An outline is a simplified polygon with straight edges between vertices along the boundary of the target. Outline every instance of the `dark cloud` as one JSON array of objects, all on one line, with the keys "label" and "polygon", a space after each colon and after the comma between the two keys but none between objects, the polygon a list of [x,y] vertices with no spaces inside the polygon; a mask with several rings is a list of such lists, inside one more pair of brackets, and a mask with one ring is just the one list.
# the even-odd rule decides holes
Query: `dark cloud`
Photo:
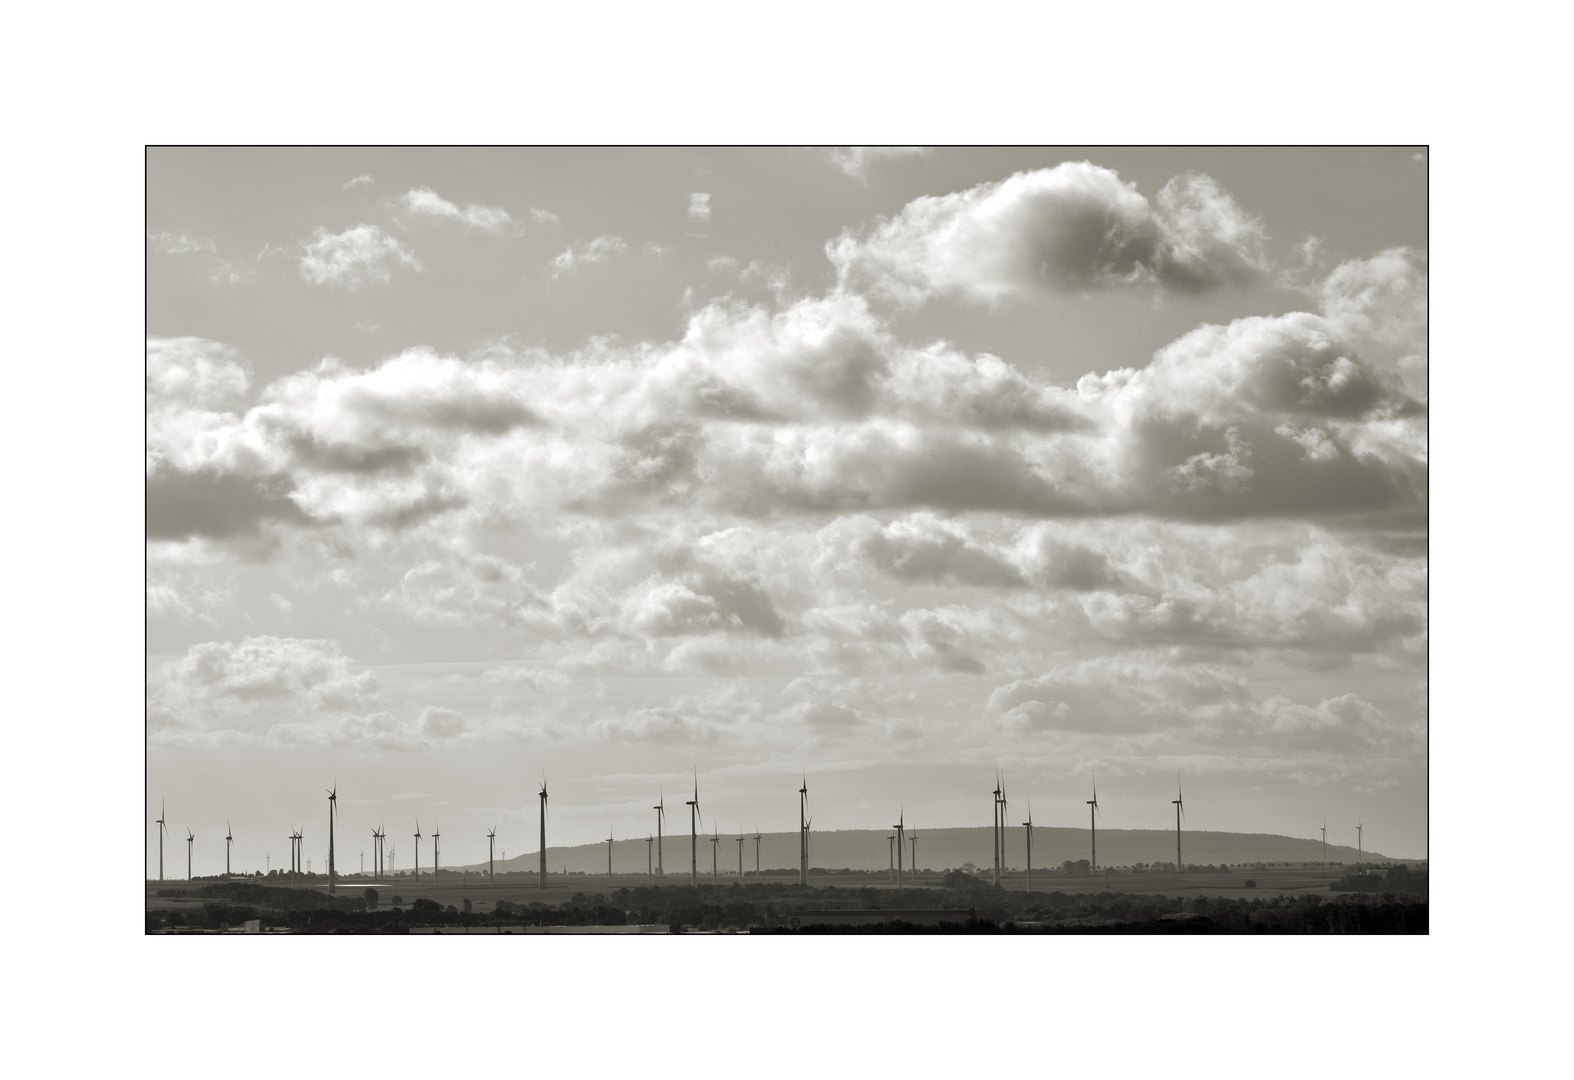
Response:
[{"label": "dark cloud", "polygon": [[313,522],[287,495],[285,478],[256,479],[207,469],[188,471],[160,467],[149,474],[146,483],[146,529],[149,540],[184,540],[199,537],[217,539],[256,536],[265,524],[307,525]]}]

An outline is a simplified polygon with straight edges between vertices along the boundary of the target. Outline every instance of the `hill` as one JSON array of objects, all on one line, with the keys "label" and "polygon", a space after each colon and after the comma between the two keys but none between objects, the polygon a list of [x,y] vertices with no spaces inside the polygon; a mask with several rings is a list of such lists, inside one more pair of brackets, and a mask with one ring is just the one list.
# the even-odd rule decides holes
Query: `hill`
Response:
[{"label": "hill", "polygon": [[[1321,840],[1269,834],[1182,831],[1182,855],[1187,864],[1233,865],[1258,862],[1319,862],[1324,856]],[[889,867],[888,830],[847,830],[810,833],[810,863],[813,868],[879,870]],[[921,869],[959,868],[969,862],[986,869],[992,866],[990,828],[920,829],[917,862]],[[1175,861],[1175,834],[1172,830],[1098,830],[1098,862],[1101,867]],[[1089,832],[1085,829],[1034,827],[1033,864],[1036,868],[1058,867],[1062,862],[1089,858]],[[601,843],[546,849],[551,872],[574,871],[596,874],[607,871],[607,844]],[[796,869],[799,860],[797,833],[762,833],[759,864],[762,869]],[[612,845],[613,869],[618,874],[643,873],[647,866],[647,842],[641,839],[618,840]],[[686,835],[664,837],[663,854],[668,876],[689,870],[690,840]],[[1008,869],[1025,869],[1025,828],[1008,828],[1006,846]],[[716,857],[721,870],[736,872],[738,861],[737,834],[722,837]],[[539,866],[539,854],[532,852],[497,862],[497,872],[532,872]],[[1330,863],[1356,863],[1358,851],[1352,846],[1329,844],[1325,854]],[[701,873],[709,875],[712,863],[711,838],[700,836],[696,855]],[[743,844],[745,870],[755,869],[755,842],[751,832]],[[1366,862],[1420,861],[1368,851],[1363,856]],[[485,869],[485,863],[445,867],[456,871]]]}]

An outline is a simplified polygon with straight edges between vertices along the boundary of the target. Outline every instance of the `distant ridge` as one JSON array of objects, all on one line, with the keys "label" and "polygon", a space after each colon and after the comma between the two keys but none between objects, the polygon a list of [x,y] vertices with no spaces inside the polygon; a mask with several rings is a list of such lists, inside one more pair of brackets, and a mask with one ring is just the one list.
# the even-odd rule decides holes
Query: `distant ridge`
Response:
[{"label": "distant ridge", "polygon": [[[1269,834],[1182,831],[1182,855],[1187,864],[1233,865],[1258,862],[1319,862],[1324,855],[1321,840]],[[885,870],[889,864],[888,830],[846,830],[811,833],[811,866],[828,869]],[[989,827],[919,830],[918,861],[920,869],[958,868],[969,862],[986,870],[992,867]],[[1098,860],[1100,867],[1175,861],[1175,831],[1098,829]],[[1090,858],[1088,829],[1034,826],[1033,861],[1035,869],[1057,867],[1064,862]],[[547,847],[547,863],[550,872],[578,871],[593,875],[607,872],[607,845],[603,842],[567,847]],[[760,864],[763,870],[797,867],[797,832],[762,833]],[[615,841],[612,867],[617,874],[643,873],[647,867],[645,838]],[[689,873],[689,836],[666,836],[663,847],[668,878]],[[1008,869],[1025,869],[1025,828],[1008,828],[1006,843]],[[535,872],[539,867],[539,854],[533,851],[496,862],[498,872]],[[723,875],[737,870],[737,844],[735,835],[723,835],[717,862]],[[1329,843],[1326,850],[1329,863],[1356,863],[1357,848]],[[702,881],[711,875],[711,844],[708,836],[699,839],[698,860]],[[1361,857],[1368,862],[1418,862],[1423,860],[1368,851]],[[751,872],[755,865],[753,833],[744,843],[744,868]],[[484,863],[443,867],[454,871],[487,869]]]}]

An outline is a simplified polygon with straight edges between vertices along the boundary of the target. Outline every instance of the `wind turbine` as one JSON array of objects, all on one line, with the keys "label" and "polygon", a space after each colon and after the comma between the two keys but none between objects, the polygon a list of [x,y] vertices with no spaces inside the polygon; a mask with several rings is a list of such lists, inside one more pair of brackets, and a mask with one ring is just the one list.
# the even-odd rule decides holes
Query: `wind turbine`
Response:
[{"label": "wind turbine", "polygon": [[891,884],[895,882],[895,845],[896,835],[888,835],[888,855],[889,861],[888,880]]},{"label": "wind turbine", "polygon": [[1363,844],[1362,833],[1363,826],[1358,822],[1357,830],[1358,834],[1358,860],[1356,869],[1358,874],[1362,872],[1361,865],[1364,856],[1362,844]]},{"label": "wind turbine", "polygon": [[757,829],[756,833],[753,838],[756,843],[756,875],[758,879],[761,876],[760,869],[760,842],[762,838]]},{"label": "wind turbine", "polygon": [[414,834],[415,848],[414,871],[414,881],[419,882],[419,848],[422,837],[419,826],[418,818],[416,818],[416,829]]},{"label": "wind turbine", "polygon": [[1322,866],[1325,871],[1327,866],[1326,853],[1326,818],[1321,828],[1322,838]]},{"label": "wind turbine", "polygon": [[809,828],[812,818],[807,818],[807,792],[806,773],[802,773],[802,785],[799,790],[800,798],[800,886],[808,887],[809,846]]},{"label": "wind turbine", "polygon": [[265,856],[265,876],[271,875],[271,850]]},{"label": "wind turbine", "polygon": [[897,831],[896,856],[896,862],[897,884],[900,889],[903,883],[903,859],[905,843],[905,809],[900,812],[899,821],[894,827]]},{"label": "wind turbine", "polygon": [[743,860],[743,847],[745,836],[741,834],[737,837],[738,849],[738,864],[739,868],[738,873],[740,883],[744,878]]},{"label": "wind turbine", "polygon": [[540,837],[539,888],[543,891],[546,887],[547,864],[545,827],[548,805],[548,791],[545,777],[543,773],[539,794],[540,806]]},{"label": "wind turbine", "polygon": [[164,879],[163,856],[163,845],[164,835],[167,830],[165,806],[161,799],[161,816],[155,821],[158,827],[159,843],[159,872],[158,879],[161,883]]},{"label": "wind turbine", "polygon": [[691,885],[697,886],[697,824],[699,813],[699,803],[697,789],[697,770],[694,779],[694,799],[685,802],[691,809]]},{"label": "wind turbine", "polygon": [[495,866],[493,852],[495,844],[496,830],[495,825],[487,834],[489,842],[489,883],[491,887],[495,887]]},{"label": "wind turbine", "polygon": [[226,834],[225,838],[226,844],[226,862],[225,877],[227,880],[230,876],[230,853],[231,845],[233,840],[232,831],[228,818],[226,824]]},{"label": "wind turbine", "polygon": [[999,862],[1002,875],[1006,870],[1006,837],[1008,809],[1008,800],[1002,772],[1000,779],[1000,841]]},{"label": "wind turbine", "polygon": [[992,824],[993,870],[993,883],[997,888],[1000,883],[1001,861],[1000,853],[1001,845],[1001,794],[1002,784],[1000,774],[997,766],[997,779],[996,788],[992,791],[993,801]]},{"label": "wind turbine", "polygon": [[1177,874],[1184,869],[1181,852],[1181,823],[1183,815],[1183,797],[1179,775],[1178,778],[1178,792],[1177,799],[1172,801],[1177,813]]},{"label": "wind turbine", "polygon": [[328,856],[328,879],[329,893],[334,894],[336,885],[336,875],[334,837],[334,819],[336,815],[336,781],[333,789],[327,789],[329,804],[330,841]]},{"label": "wind turbine", "polygon": [[647,876],[654,876],[653,849],[654,837],[648,834],[647,839]]},{"label": "wind turbine", "polygon": [[656,877],[664,877],[664,865],[662,855],[662,831],[664,820],[664,791],[659,787],[659,800],[657,805],[652,808],[657,811],[656,852]]},{"label": "wind turbine", "polygon": [[192,847],[194,840],[194,836],[188,826],[188,836],[187,840],[188,846],[188,881],[192,879]]},{"label": "wind turbine", "polygon": [[909,841],[911,845],[912,858],[911,859],[911,867],[916,880],[916,866],[917,862],[916,853],[916,848],[918,840],[918,835],[915,827],[909,836]]},{"label": "wind turbine", "polygon": [[440,830],[440,823],[434,823],[434,831],[431,835],[433,854],[433,883],[435,887],[438,880],[439,872]]},{"label": "wind turbine", "polygon": [[359,874],[364,876],[364,848],[359,853]]},{"label": "wind turbine", "polygon": [[1031,814],[1031,802],[1028,798],[1028,820],[1023,823],[1026,829],[1027,886],[1027,891],[1031,893],[1031,870],[1032,836],[1033,824]]},{"label": "wind turbine", "polygon": [[395,869],[396,846],[390,845],[387,850],[387,871],[391,876]]},{"label": "wind turbine", "polygon": [[1097,867],[1096,858],[1096,825],[1095,818],[1099,811],[1096,790],[1096,776],[1093,780],[1093,799],[1086,801],[1090,808],[1091,864],[1091,872],[1096,872]]},{"label": "wind turbine", "polygon": [[719,873],[717,859],[717,854],[719,846],[719,834],[716,834],[716,827],[713,823],[713,835],[712,839],[713,849],[713,884],[719,882]]},{"label": "wind turbine", "polygon": [[608,844],[608,877],[612,876],[612,853],[614,841],[612,829],[609,826],[609,836],[605,842]]}]

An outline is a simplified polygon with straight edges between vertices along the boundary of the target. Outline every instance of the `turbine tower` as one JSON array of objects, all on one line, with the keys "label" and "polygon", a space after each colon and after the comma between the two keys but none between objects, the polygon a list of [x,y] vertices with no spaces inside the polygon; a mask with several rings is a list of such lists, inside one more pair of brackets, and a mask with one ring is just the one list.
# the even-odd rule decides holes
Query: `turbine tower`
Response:
[{"label": "turbine tower", "polygon": [[652,808],[657,811],[656,854],[656,877],[664,877],[664,865],[662,855],[662,831],[664,820],[664,792],[659,787],[659,800],[657,805]]},{"label": "turbine tower", "polygon": [[165,806],[161,799],[161,813],[157,821],[159,840],[159,870],[158,879],[161,883],[164,879],[163,856],[163,845],[164,835],[167,830]]},{"label": "turbine tower", "polygon": [[1322,840],[1322,866],[1325,871],[1327,866],[1326,853],[1326,818],[1321,828]]},{"label": "turbine tower", "polygon": [[895,883],[895,842],[896,838],[894,834],[888,836],[888,854],[889,862],[888,879],[889,883]]},{"label": "turbine tower", "polygon": [[609,826],[609,836],[605,841],[608,845],[608,877],[612,876],[612,854],[614,841],[612,828]]},{"label": "turbine tower", "polygon": [[231,873],[230,866],[230,851],[233,839],[231,825],[227,818],[226,825],[226,859],[225,878],[228,879]]},{"label": "turbine tower", "polygon": [[1007,869],[1006,862],[1006,835],[1009,806],[1002,772],[999,783],[1000,789],[1000,812],[999,816],[1000,826],[1000,832],[999,863],[1002,876]]},{"label": "turbine tower", "polygon": [[1177,813],[1177,874],[1184,869],[1181,852],[1181,823],[1183,815],[1183,796],[1179,776],[1177,799],[1172,801]]},{"label": "turbine tower", "polygon": [[1357,830],[1358,834],[1358,861],[1356,867],[1358,874],[1362,872],[1362,862],[1364,857],[1362,832],[1363,826],[1358,822]]},{"label": "turbine tower", "polygon": [[439,873],[440,835],[440,823],[434,823],[434,831],[431,835],[433,855],[433,882],[434,886],[437,884]]},{"label": "turbine tower", "polygon": [[713,823],[713,836],[711,841],[713,845],[713,884],[719,883],[719,874],[717,858],[717,854],[719,846],[719,835],[716,831],[717,827]]},{"label": "turbine tower", "polygon": [[648,834],[647,839],[647,876],[654,876],[653,846],[655,838]]},{"label": "turbine tower", "polygon": [[802,773],[802,785],[799,790],[800,802],[800,886],[808,887],[809,846],[809,825],[812,819],[807,817],[807,792],[806,773]]},{"label": "turbine tower", "polygon": [[1000,883],[1001,861],[1000,855],[1001,841],[1001,779],[997,767],[997,780],[996,787],[993,791],[992,830],[993,883],[997,888]]},{"label": "turbine tower", "polygon": [[489,830],[487,835],[489,842],[489,886],[495,888],[495,865],[493,852],[495,846],[496,830],[495,826]]},{"label": "turbine tower", "polygon": [[419,882],[419,848],[422,836],[419,826],[418,818],[416,818],[416,827],[414,835],[415,846],[414,869],[414,881]]},{"label": "turbine tower", "polygon": [[898,823],[893,828],[897,829],[896,836],[896,873],[898,889],[902,887],[903,881],[903,859],[905,843],[905,809],[900,811]]},{"label": "turbine tower", "polygon": [[540,808],[540,826],[539,887],[543,891],[546,887],[547,864],[545,822],[547,817],[548,801],[548,791],[546,781],[543,773],[539,794]]},{"label": "turbine tower", "polygon": [[756,875],[758,879],[761,876],[760,865],[760,842],[762,838],[757,829],[756,833],[753,838],[756,844]]},{"label": "turbine tower", "polygon": [[1027,888],[1027,892],[1031,892],[1031,874],[1032,834],[1033,824],[1031,814],[1031,803],[1029,797],[1028,804],[1028,820],[1023,823],[1026,831]]},{"label": "turbine tower", "polygon": [[1093,798],[1086,803],[1090,806],[1091,872],[1096,872],[1097,867],[1096,856],[1096,816],[1099,811],[1096,790],[1096,776],[1093,780]]},{"label": "turbine tower", "polygon": [[736,838],[738,845],[738,876],[740,883],[744,878],[743,860],[743,845],[745,840],[745,836],[741,834]]},{"label": "turbine tower", "polygon": [[911,845],[911,868],[916,880],[916,866],[917,862],[916,853],[916,848],[918,840],[918,835],[915,827],[909,836],[909,841]]},{"label": "turbine tower", "polygon": [[328,856],[328,885],[330,895],[334,894],[336,886],[336,875],[334,837],[334,819],[336,815],[336,781],[333,789],[327,789],[329,804],[330,841]]},{"label": "turbine tower", "polygon": [[699,803],[697,791],[697,770],[694,779],[694,799],[685,802],[691,809],[691,885],[697,886],[697,824],[699,813]]},{"label": "turbine tower", "polygon": [[192,847],[194,840],[194,836],[188,826],[188,836],[187,840],[188,848],[188,881],[192,879]]}]

